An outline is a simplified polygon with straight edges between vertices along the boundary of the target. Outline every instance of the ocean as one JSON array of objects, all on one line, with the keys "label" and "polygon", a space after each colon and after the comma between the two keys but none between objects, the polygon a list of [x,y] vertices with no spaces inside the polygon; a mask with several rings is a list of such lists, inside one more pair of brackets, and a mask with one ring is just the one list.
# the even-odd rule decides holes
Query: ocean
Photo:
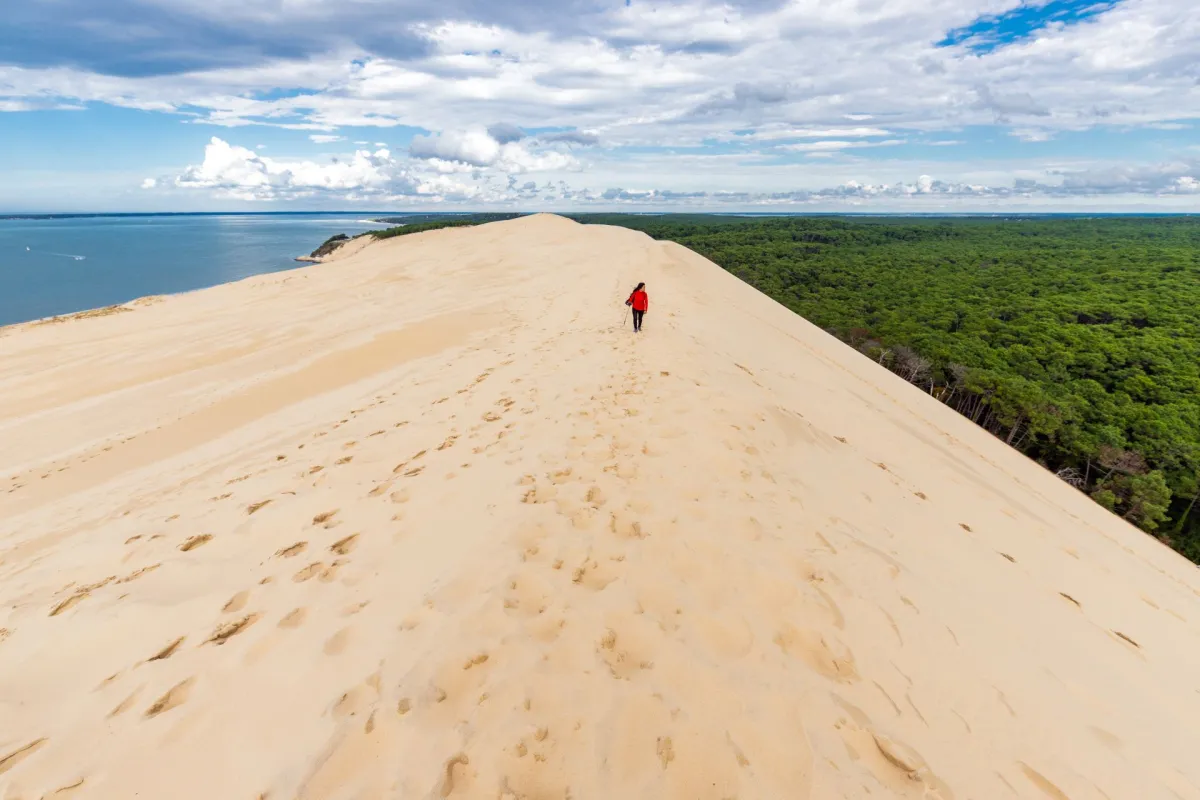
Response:
[{"label": "ocean", "polygon": [[142,296],[183,292],[237,280],[254,275],[302,267],[294,258],[309,253],[334,233],[353,234],[386,227],[360,212],[351,214],[129,215],[15,219],[0,219],[0,326],[126,302]]}]

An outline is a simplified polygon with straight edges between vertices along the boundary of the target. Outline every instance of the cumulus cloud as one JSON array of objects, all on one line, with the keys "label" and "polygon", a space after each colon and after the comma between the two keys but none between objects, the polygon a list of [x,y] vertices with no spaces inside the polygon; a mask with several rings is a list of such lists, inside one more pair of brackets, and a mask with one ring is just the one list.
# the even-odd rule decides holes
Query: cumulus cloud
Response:
[{"label": "cumulus cloud", "polygon": [[[412,157],[455,165],[479,167],[493,167],[501,171],[512,173],[571,170],[578,168],[578,162],[571,155],[551,150],[534,151],[511,139],[501,143],[488,129],[471,128],[465,130],[444,132],[428,136],[420,135],[413,138],[408,151]],[[501,136],[505,135],[508,131],[500,130]]]},{"label": "cumulus cloud", "polygon": [[338,135],[320,134],[313,134],[308,137],[312,142],[319,144],[325,144],[343,141],[344,137]]},{"label": "cumulus cloud", "polygon": [[215,190],[218,194],[245,200],[277,200],[339,193],[353,195],[382,197],[430,193],[429,188],[413,176],[384,149],[373,152],[358,150],[351,159],[321,164],[306,160],[284,161],[262,156],[249,149],[233,145],[214,136],[206,147],[202,163],[188,168],[174,179],[173,183],[177,188]]},{"label": "cumulus cloud", "polygon": [[147,178],[142,181],[141,188],[146,190],[153,189],[157,187],[157,180],[153,178]]},{"label": "cumulus cloud", "polygon": [[470,129],[426,136],[420,135],[414,137],[409,148],[410,154],[416,158],[435,159],[458,162],[476,166],[489,166],[499,158],[502,144],[484,129]]}]

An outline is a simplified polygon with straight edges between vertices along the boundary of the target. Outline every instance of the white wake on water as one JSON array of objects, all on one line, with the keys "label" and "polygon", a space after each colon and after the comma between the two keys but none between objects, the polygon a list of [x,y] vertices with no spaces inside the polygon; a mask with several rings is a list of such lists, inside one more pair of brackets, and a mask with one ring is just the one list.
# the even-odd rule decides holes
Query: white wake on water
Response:
[{"label": "white wake on water", "polygon": [[47,251],[33,251],[30,247],[26,246],[26,252],[40,252],[44,254],[59,257],[69,258],[78,261],[86,260],[86,256],[82,255],[66,254]]}]

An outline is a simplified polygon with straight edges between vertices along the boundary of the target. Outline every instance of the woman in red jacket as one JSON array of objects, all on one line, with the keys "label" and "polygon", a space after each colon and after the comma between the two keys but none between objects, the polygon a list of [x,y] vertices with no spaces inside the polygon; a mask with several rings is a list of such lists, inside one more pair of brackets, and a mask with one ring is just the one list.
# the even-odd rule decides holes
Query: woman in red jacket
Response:
[{"label": "woman in red jacket", "polygon": [[626,305],[631,307],[633,311],[634,332],[640,332],[644,315],[648,309],[648,296],[644,288],[645,286],[644,282],[640,282],[626,301]]}]

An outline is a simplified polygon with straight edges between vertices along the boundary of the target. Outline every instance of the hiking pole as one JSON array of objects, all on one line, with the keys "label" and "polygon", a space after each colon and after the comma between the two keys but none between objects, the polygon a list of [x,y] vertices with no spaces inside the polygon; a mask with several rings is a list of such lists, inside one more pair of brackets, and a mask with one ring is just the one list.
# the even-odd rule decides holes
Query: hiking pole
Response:
[{"label": "hiking pole", "polygon": [[628,318],[629,310],[629,308],[627,304],[625,313],[623,318],[622,327],[623,328]]}]

